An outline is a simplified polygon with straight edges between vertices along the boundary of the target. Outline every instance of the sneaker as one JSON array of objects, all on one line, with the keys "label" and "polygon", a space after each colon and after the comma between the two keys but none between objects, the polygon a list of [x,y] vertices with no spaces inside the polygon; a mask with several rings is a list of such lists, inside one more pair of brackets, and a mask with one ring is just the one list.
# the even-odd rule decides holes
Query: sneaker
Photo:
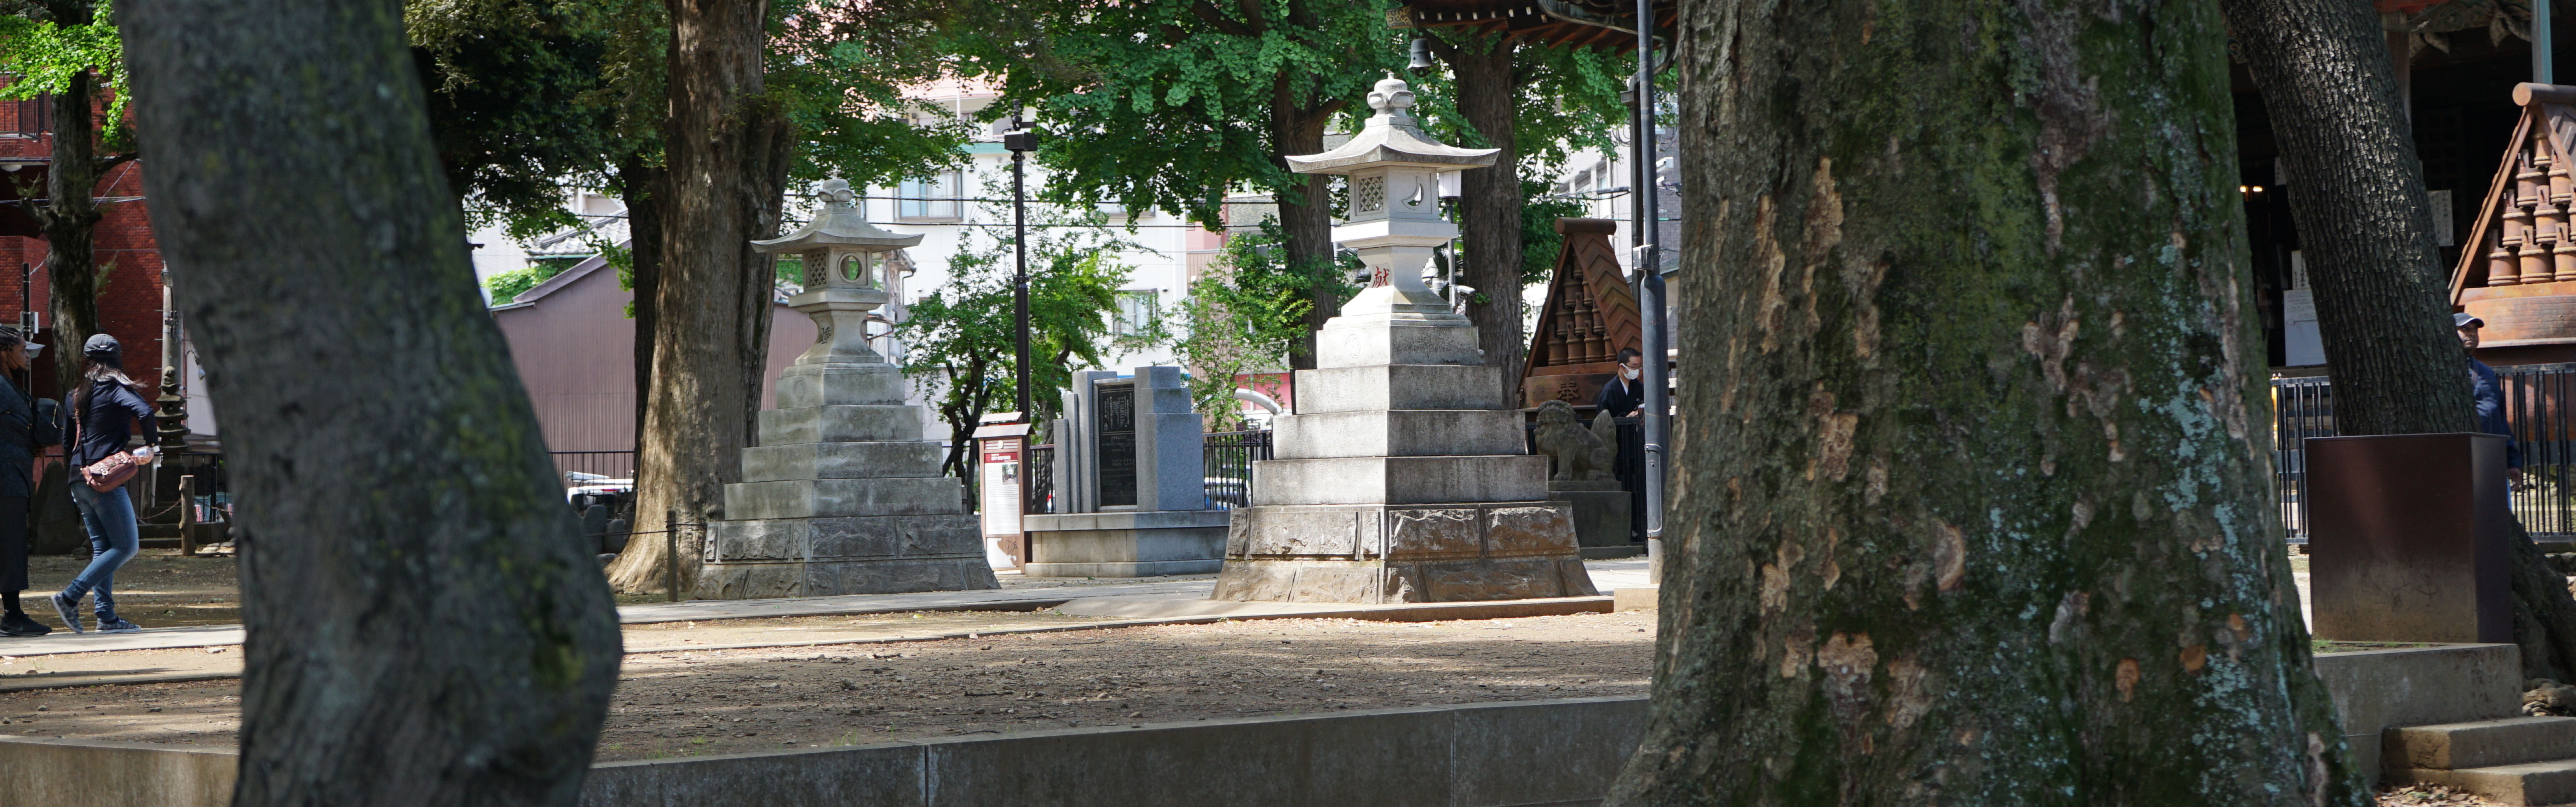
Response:
[{"label": "sneaker", "polygon": [[28,637],[45,635],[51,632],[51,628],[33,620],[22,613],[13,613],[0,618],[0,636],[19,637]]},{"label": "sneaker", "polygon": [[76,634],[83,633],[78,616],[78,601],[68,597],[59,592],[51,595],[50,600],[58,615],[65,623],[69,630]]},{"label": "sneaker", "polygon": [[114,618],[110,620],[101,622],[97,627],[97,633],[127,633],[138,632],[142,630],[140,626],[120,618]]}]

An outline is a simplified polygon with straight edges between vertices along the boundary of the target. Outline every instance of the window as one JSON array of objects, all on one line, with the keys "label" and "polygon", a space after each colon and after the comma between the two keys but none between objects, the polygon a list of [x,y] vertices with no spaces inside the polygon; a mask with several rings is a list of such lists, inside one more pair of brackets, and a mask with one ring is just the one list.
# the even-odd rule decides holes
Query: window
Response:
[{"label": "window", "polygon": [[1140,333],[1150,327],[1159,317],[1158,294],[1157,290],[1132,290],[1119,292],[1118,305],[1112,325],[1112,332],[1124,335]]},{"label": "window", "polygon": [[897,219],[907,221],[953,221],[962,219],[963,172],[948,171],[927,178],[904,181],[898,191]]}]

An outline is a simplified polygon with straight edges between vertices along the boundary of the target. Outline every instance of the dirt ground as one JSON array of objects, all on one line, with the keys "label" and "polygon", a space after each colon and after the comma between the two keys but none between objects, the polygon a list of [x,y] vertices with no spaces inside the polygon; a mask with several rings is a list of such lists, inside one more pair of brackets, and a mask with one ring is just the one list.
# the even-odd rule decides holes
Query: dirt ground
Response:
[{"label": "dirt ground", "polygon": [[[115,579],[119,615],[148,628],[240,623],[235,557],[227,556],[181,557],[176,550],[145,549],[120,569]],[[30,590],[23,596],[29,616],[59,631],[64,627],[43,598],[61,589],[90,562],[85,552],[78,555],[32,556],[29,565]],[[80,612],[86,626],[92,616],[91,603],[85,600]]]},{"label": "dirt ground", "polygon": [[[1436,704],[1646,694],[1655,612],[1422,623],[1339,620],[1257,620],[817,648],[647,652],[629,655],[600,747],[601,760],[668,757],[1112,724],[1136,724]],[[239,724],[236,681],[56,689],[0,694],[0,734],[231,746]],[[1036,620],[1044,615],[982,615]],[[727,620],[781,624],[792,620]]]}]

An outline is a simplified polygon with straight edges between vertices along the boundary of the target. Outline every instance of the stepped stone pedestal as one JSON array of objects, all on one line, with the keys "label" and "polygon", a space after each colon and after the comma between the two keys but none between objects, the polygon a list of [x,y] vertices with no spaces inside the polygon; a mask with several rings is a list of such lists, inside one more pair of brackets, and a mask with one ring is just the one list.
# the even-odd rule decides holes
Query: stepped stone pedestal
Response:
[{"label": "stepped stone pedestal", "polygon": [[1349,174],[1350,207],[1333,240],[1352,248],[1371,269],[1373,285],[1354,297],[1316,335],[1317,369],[1296,372],[1296,413],[1274,419],[1273,459],[1252,464],[1251,506],[1233,511],[1223,567],[1211,599],[1373,603],[1464,601],[1596,595],[1581,561],[1570,504],[1548,500],[1549,458],[1528,454],[1520,413],[1504,408],[1500,368],[1485,365],[1475,328],[1419,280],[1420,268],[1457,230],[1437,215],[1437,173],[1492,165],[1495,149],[1459,149],[1430,140],[1407,111],[1415,101],[1406,83],[1389,76],[1368,97],[1376,113],[1350,141],[1325,154],[1287,158],[1296,172]]},{"label": "stepped stone pedestal", "polygon": [[760,445],[742,451],[743,482],[724,486],[725,519],[711,524],[695,596],[702,599],[737,599],[999,588],[985,557],[978,521],[967,509],[961,480],[940,474],[944,449],[924,436],[920,408],[905,404],[903,376],[865,343],[864,314],[889,299],[879,285],[883,251],[919,240],[878,231],[858,217],[846,184],[834,179],[824,185],[827,208],[811,225],[788,237],[755,244],[765,252],[798,252],[804,256],[809,285],[790,304],[817,320],[821,340],[781,375],[774,390],[778,408],[758,413]]}]

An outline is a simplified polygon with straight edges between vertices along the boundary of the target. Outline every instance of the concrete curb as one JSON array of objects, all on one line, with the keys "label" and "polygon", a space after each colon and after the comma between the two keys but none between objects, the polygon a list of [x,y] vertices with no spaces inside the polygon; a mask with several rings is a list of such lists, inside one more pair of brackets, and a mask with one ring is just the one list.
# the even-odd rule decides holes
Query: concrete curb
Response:
[{"label": "concrete curb", "polygon": [[[1467,704],[1057,730],[754,753],[600,763],[592,767],[579,802],[586,807],[796,807],[853,804],[960,807],[1066,807],[1221,804],[1231,807],[1410,807],[1423,804],[1456,807],[1572,807],[1598,804],[1636,746],[1646,722],[1648,699],[1625,697]],[[171,807],[219,807],[228,804],[239,761],[232,752],[132,743],[0,737],[0,781],[9,782],[10,801],[68,807],[150,804]]]}]

